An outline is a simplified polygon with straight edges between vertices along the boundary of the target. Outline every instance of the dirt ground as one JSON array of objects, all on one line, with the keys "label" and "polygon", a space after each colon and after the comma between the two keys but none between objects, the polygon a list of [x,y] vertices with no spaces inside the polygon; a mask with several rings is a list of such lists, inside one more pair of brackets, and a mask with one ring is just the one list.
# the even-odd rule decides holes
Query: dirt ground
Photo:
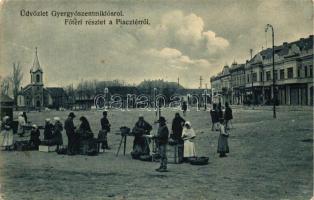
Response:
[{"label": "dirt ground", "polygon": [[[146,111],[110,111],[109,118],[112,124],[112,131],[109,136],[109,145],[113,148],[95,157],[87,156],[68,156],[34,151],[22,152],[10,152],[0,151],[0,199],[11,200],[24,200],[89,199],[93,200],[104,199],[134,199],[138,200],[155,199],[219,199],[223,200],[232,199],[281,199],[302,200],[311,198],[313,189],[313,115],[312,111],[288,111],[280,110],[277,114],[277,119],[272,119],[272,111],[268,110],[234,109],[233,129],[229,138],[230,154],[225,158],[219,158],[216,152],[218,137],[219,133],[210,131],[211,123],[208,111],[188,112],[186,119],[190,121],[196,132],[196,149],[198,156],[209,156],[209,164],[204,166],[195,166],[188,164],[168,164],[169,172],[165,173],[154,172],[160,163],[132,160],[130,154],[133,138],[128,138],[127,155],[115,156],[120,140],[119,127],[124,126],[132,127],[136,121],[139,113],[143,113],[148,122],[153,122],[155,118],[155,113]],[[67,111],[50,111],[48,112],[36,112],[28,114],[29,121],[43,126],[44,118],[58,116],[64,121],[68,113]],[[98,133],[100,126],[99,120],[102,112],[95,111],[81,112],[76,112],[77,117],[74,123],[78,124],[78,117],[84,115],[89,119],[94,132]],[[162,111],[168,122],[170,128],[175,111]],[[64,132],[64,144],[68,143]]]}]

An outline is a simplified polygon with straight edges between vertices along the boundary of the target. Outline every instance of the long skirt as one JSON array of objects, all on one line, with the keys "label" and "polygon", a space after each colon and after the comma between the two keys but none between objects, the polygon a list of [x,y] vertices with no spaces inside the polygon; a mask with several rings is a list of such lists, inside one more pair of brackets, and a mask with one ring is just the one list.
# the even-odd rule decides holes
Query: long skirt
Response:
[{"label": "long skirt", "polygon": [[222,134],[219,135],[218,144],[217,153],[229,153],[228,138],[228,137]]},{"label": "long skirt", "polygon": [[133,142],[133,149],[132,154],[131,152],[133,158],[135,159],[139,157],[141,155],[149,155],[150,153],[149,142],[151,142],[147,139],[143,137],[135,137],[134,141]]},{"label": "long skirt", "polygon": [[184,154],[183,156],[187,158],[191,157],[195,157],[196,155],[195,147],[194,142],[188,141],[190,140],[185,140],[184,143]]},{"label": "long skirt", "polygon": [[4,130],[0,133],[3,135],[3,139],[2,146],[7,147],[9,147],[13,145],[13,130]]}]

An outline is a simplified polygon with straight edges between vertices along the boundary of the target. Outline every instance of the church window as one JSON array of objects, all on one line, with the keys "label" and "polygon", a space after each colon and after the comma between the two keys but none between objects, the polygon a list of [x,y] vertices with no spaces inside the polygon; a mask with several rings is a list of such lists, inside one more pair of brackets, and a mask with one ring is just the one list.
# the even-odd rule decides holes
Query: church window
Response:
[{"label": "church window", "polygon": [[40,82],[40,75],[38,73],[36,76],[36,81],[37,83]]}]

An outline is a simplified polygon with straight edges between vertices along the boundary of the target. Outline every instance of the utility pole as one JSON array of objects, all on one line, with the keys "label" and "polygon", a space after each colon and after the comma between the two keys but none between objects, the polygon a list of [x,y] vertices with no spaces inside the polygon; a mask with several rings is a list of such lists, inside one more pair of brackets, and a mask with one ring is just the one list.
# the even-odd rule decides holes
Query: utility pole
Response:
[{"label": "utility pole", "polygon": [[200,85],[199,89],[202,89],[202,83],[203,79],[201,75],[200,78]]},{"label": "utility pole", "polygon": [[267,32],[268,28],[271,28],[272,32],[272,57],[273,71],[272,69],[273,73],[273,89],[272,93],[273,97],[273,118],[276,118],[276,103],[275,86],[275,69],[274,52],[274,29],[272,25],[271,24],[267,24],[265,28],[265,32]]},{"label": "utility pole", "polygon": [[[251,86],[252,98],[252,102],[253,106],[255,102],[254,99],[254,93],[253,89],[254,91],[253,84],[253,66],[250,62],[251,68]],[[251,60],[249,61],[252,61],[252,57],[253,49],[250,49]]]}]

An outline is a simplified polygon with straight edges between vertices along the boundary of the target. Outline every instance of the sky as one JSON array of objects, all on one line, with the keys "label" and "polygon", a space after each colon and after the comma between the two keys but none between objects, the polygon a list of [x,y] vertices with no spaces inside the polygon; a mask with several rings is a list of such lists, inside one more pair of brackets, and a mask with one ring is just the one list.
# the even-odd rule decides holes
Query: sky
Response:
[{"label": "sky", "polygon": [[[265,34],[265,25],[269,23],[273,25],[275,32],[275,45],[280,45],[284,42],[290,42],[313,35],[313,2],[309,0],[205,0],[176,0],[160,1],[154,0],[124,1],[120,0],[102,1],[60,1],[0,0],[0,75],[4,77],[10,74],[14,62],[21,64],[24,74],[22,85],[28,84],[30,80],[29,72],[34,59],[35,47],[38,47],[38,53],[39,61],[44,72],[44,86],[64,86],[77,83],[82,80],[110,80],[119,79],[131,84],[137,84],[146,79],[162,79],[176,82],[179,76],[181,86],[189,88],[199,88],[199,77],[203,77],[203,86],[210,83],[210,77],[221,71],[224,65],[230,65],[234,60],[238,63],[243,63],[250,58],[250,48],[254,55],[264,48],[271,47],[271,32]],[[33,11],[55,11],[101,11],[123,11],[123,19],[149,19],[150,25],[140,25],[70,26],[64,25],[64,17],[27,17],[19,15],[22,9]],[[83,20],[92,19],[115,19],[115,17],[84,17]]]}]

